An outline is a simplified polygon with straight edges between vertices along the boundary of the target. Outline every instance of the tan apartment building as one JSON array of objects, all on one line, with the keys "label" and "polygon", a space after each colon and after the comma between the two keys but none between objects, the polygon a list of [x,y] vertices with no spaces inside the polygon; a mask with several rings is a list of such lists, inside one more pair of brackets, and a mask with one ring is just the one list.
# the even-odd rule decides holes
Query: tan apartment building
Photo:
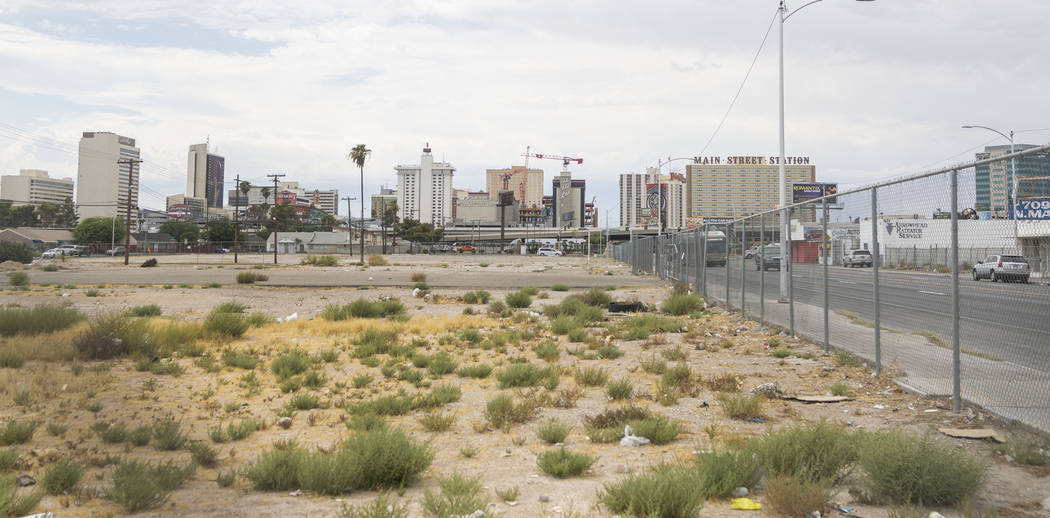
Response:
[{"label": "tan apartment building", "polygon": [[540,169],[527,169],[523,166],[514,166],[504,169],[486,169],[486,190],[489,194],[490,199],[497,200],[499,191],[505,189],[514,191],[515,197],[522,207],[536,208],[542,206],[544,172]]},{"label": "tan apartment building", "polygon": [[[137,161],[140,156],[140,150],[136,145],[135,139],[118,135],[110,132],[84,132],[79,144],[76,200],[78,217],[82,220],[92,217],[117,217],[125,219],[130,205],[133,215],[137,214],[139,191],[140,164],[127,162],[127,160]],[[133,230],[137,223],[137,217],[131,217]]]},{"label": "tan apartment building", "polygon": [[67,198],[72,200],[74,192],[74,184],[72,178],[50,178],[47,171],[32,169],[21,169],[19,175],[6,175],[0,178],[0,199],[12,201],[16,203],[41,204],[63,204]]},{"label": "tan apartment building", "polygon": [[[692,164],[686,165],[686,208],[688,216],[688,224],[699,224],[708,221],[739,217],[776,208],[779,204],[778,185],[779,173],[778,156],[735,156],[717,157],[697,157]],[[806,183],[815,181],[815,166],[810,164],[810,157],[785,157],[785,198],[790,204],[792,183]],[[812,222],[813,215],[799,214],[793,218]],[[775,227],[775,222],[769,225]]]}]

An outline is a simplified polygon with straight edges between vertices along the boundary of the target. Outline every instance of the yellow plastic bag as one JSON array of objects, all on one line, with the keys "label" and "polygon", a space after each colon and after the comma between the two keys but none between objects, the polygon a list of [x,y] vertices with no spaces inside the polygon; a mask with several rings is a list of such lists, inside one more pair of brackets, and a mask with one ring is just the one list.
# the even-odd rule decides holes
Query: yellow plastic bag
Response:
[{"label": "yellow plastic bag", "polygon": [[749,498],[732,498],[732,504],[731,508],[738,510],[760,510],[762,506],[760,503],[755,502]]}]

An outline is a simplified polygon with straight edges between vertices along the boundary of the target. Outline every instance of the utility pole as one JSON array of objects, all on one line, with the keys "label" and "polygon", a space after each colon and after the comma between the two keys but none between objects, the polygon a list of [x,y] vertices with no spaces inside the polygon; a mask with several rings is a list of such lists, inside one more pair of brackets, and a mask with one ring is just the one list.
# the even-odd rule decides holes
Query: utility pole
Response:
[{"label": "utility pole", "polygon": [[277,196],[278,182],[279,178],[287,176],[284,174],[270,174],[266,177],[272,178],[274,183],[274,193],[275,203],[273,208],[275,225],[272,233],[274,240],[274,264],[277,265],[278,261],[278,248],[277,233],[278,229],[277,212],[276,208],[277,206]]},{"label": "utility pole", "polygon": [[234,224],[235,228],[234,243],[234,259],[235,265],[238,261],[238,241],[239,229],[238,208],[240,205],[241,185],[238,174],[236,178],[235,188],[234,192],[238,203],[233,207],[234,211]]},{"label": "utility pole", "polygon": [[139,159],[118,159],[117,164],[128,164],[128,183],[126,199],[126,213],[124,251],[124,264],[129,265],[130,233],[131,211],[131,202],[132,188],[134,176],[134,165],[143,161]]}]

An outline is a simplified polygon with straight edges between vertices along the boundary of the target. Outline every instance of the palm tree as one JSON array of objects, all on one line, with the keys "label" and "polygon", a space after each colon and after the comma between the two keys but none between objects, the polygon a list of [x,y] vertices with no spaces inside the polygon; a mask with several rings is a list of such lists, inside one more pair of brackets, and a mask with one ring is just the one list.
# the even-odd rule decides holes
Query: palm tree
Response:
[{"label": "palm tree", "polygon": [[[361,204],[361,236],[360,240],[361,248],[361,262],[364,263],[364,203],[363,180],[363,168],[366,161],[370,156],[371,150],[366,148],[365,144],[359,144],[353,147],[347,158],[360,168],[360,178],[361,192],[360,196]],[[350,217],[348,213],[348,222]]]}]

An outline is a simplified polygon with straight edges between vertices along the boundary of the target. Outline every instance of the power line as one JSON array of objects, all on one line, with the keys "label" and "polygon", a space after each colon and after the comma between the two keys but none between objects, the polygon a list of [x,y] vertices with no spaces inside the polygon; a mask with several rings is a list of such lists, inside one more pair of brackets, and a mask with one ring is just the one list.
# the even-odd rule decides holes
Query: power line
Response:
[{"label": "power line", "polygon": [[722,128],[739,97],[763,49],[776,19],[776,14],[774,14],[751,63],[748,68],[746,73],[737,90],[724,115],[709,139],[700,152],[699,156],[702,156],[716,137]]}]

